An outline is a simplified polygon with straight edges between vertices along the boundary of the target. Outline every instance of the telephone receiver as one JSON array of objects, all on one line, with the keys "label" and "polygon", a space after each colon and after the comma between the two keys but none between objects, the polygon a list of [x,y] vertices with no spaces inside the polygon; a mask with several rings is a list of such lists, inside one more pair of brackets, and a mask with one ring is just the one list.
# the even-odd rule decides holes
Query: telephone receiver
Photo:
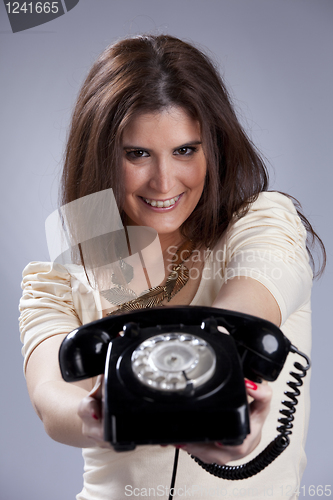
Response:
[{"label": "telephone receiver", "polygon": [[61,372],[65,381],[72,382],[92,377],[104,373],[108,347],[122,332],[125,338],[129,338],[135,341],[146,328],[151,328],[158,333],[163,330],[174,329],[175,324],[178,329],[182,329],[186,326],[199,328],[200,334],[204,336],[208,334],[218,342],[225,335],[219,331],[217,327],[224,327],[228,332],[233,340],[239,355],[244,377],[254,381],[259,382],[263,379],[270,381],[276,380],[283,366],[290,349],[290,342],[276,325],[266,320],[245,314],[211,307],[189,306],[177,306],[173,307],[160,307],[135,311],[120,315],[107,317],[82,326],[68,334],[60,347],[59,358]]},{"label": "telephone receiver", "polygon": [[[141,310],[104,318],[76,329],[65,338],[60,348],[59,357],[61,372],[64,380],[71,382],[88,378],[104,373],[104,426],[105,439],[111,443],[116,451],[132,450],[139,444],[171,444],[189,442],[218,441],[228,445],[240,445],[250,431],[248,407],[244,376],[259,383],[262,379],[276,381],[292,345],[278,327],[268,321],[245,314],[215,308],[191,306],[177,306]],[[220,331],[218,327],[224,327],[230,335]]]}]

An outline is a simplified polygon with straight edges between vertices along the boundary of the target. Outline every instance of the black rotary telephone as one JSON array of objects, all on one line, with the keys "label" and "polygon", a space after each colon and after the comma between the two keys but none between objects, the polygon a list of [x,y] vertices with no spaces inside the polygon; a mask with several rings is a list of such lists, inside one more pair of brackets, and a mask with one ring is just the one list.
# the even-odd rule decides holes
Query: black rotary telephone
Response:
[{"label": "black rotary telephone", "polygon": [[[274,381],[278,376],[290,351],[298,353],[307,360],[306,368],[295,362],[295,367],[300,370],[300,374],[291,373],[297,381],[288,383],[294,392],[285,393],[291,398],[291,402],[283,402],[288,408],[280,411],[284,416],[280,420],[279,435],[258,457],[243,466],[234,467],[206,464],[193,457],[208,472],[226,479],[240,479],[254,475],[274,460],[288,445],[299,387],[310,365],[309,359],[294,347],[277,326],[265,320],[244,314],[215,308],[191,306],[178,306],[147,309],[109,317],[84,325],[70,333],[64,340],[59,351],[60,368],[64,380],[72,382],[105,373],[105,399],[104,404],[105,440],[110,442],[116,451],[132,450],[138,445],[217,441],[230,445],[240,445],[250,431],[248,408],[244,377],[257,382],[263,380]],[[217,327],[224,327],[230,335],[221,332]]]}]

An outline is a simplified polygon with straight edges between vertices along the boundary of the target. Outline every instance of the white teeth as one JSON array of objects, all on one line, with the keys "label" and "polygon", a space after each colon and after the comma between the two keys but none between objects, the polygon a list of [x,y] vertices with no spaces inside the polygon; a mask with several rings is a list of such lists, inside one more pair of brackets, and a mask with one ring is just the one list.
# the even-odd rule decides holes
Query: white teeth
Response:
[{"label": "white teeth", "polygon": [[154,207],[162,208],[166,208],[171,206],[173,205],[177,202],[180,197],[180,195],[177,196],[169,200],[163,201],[165,202],[158,200],[153,200],[145,198],[144,197],[145,202],[149,204]]}]

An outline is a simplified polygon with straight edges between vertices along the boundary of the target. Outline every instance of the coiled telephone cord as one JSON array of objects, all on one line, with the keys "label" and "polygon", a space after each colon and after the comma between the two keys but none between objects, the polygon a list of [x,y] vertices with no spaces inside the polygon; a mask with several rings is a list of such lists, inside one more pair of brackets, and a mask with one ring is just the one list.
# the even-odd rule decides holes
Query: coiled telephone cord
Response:
[{"label": "coiled telephone cord", "polygon": [[[290,351],[299,355],[305,359],[307,363],[305,367],[298,362],[294,362],[294,366],[300,373],[290,372],[295,381],[288,381],[287,384],[293,391],[286,391],[285,394],[290,400],[281,402],[286,408],[281,409],[280,414],[284,415],[277,420],[281,424],[277,429],[279,434],[259,455],[249,462],[238,466],[232,466],[213,464],[207,464],[191,454],[191,458],[201,466],[204,470],[217,477],[228,480],[238,480],[250,478],[260,472],[276,459],[287,447],[290,442],[289,436],[292,434],[294,416],[298,402],[297,398],[301,394],[299,389],[303,384],[303,379],[306,375],[311,365],[309,358],[303,353],[298,350],[295,346],[291,345]],[[172,484],[170,491],[169,500],[173,498],[173,492],[171,488],[174,488],[176,471],[177,466],[175,461],[174,466]],[[176,449],[176,453],[180,450]]]},{"label": "coiled telephone cord", "polygon": [[281,401],[286,408],[281,409],[280,412],[283,416],[277,420],[282,424],[277,429],[279,435],[256,457],[248,463],[236,466],[232,466],[213,464],[206,464],[196,457],[191,456],[202,468],[213,475],[223,479],[234,480],[246,479],[260,472],[276,459],[287,447],[290,442],[289,436],[292,432],[293,423],[296,406],[298,402],[297,397],[301,394],[299,389],[303,384],[303,379],[306,375],[311,365],[309,358],[303,353],[298,350],[295,346],[291,345],[290,351],[298,354],[306,360],[307,364],[306,367],[295,361],[294,366],[301,373],[290,372],[290,374],[296,381],[288,381],[287,384],[293,391],[286,391],[285,395],[290,398],[290,401]]}]

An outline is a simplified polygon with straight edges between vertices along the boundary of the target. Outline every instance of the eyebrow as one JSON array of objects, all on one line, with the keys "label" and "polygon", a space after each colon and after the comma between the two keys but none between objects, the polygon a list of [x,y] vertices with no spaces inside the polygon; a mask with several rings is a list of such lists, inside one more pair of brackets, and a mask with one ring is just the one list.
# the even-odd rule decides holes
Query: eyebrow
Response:
[{"label": "eyebrow", "polygon": [[[189,147],[202,144],[202,141],[191,141],[178,146],[171,148],[175,150],[187,147]],[[133,150],[141,150],[149,152],[153,151],[151,149],[140,146],[130,145],[124,145],[123,148],[124,150],[128,149]]]}]

